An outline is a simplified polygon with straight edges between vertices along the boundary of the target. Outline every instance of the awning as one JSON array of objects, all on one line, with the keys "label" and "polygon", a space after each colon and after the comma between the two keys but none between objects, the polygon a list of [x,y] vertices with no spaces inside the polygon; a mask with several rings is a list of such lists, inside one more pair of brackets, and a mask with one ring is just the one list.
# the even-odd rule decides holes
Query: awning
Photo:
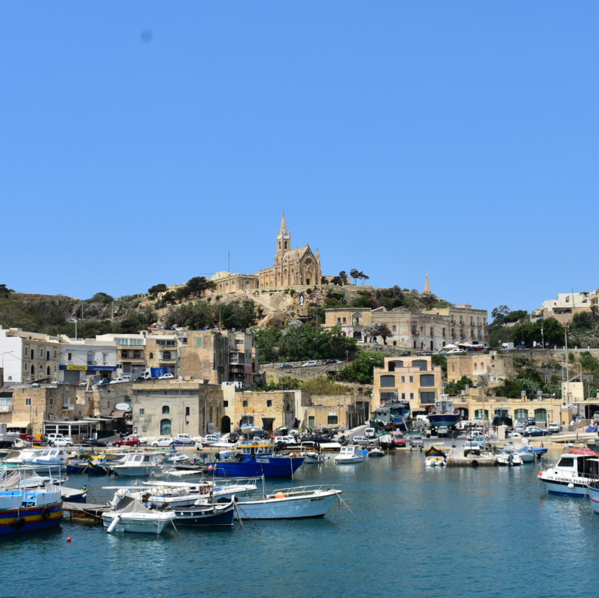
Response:
[{"label": "awning", "polygon": [[12,421],[14,422],[7,423],[7,429],[19,428],[28,428],[31,422],[27,421]]},{"label": "awning", "polygon": [[123,410],[117,410],[112,412],[111,417],[113,419],[117,419],[124,418],[126,413],[128,413],[128,410],[127,412]]}]

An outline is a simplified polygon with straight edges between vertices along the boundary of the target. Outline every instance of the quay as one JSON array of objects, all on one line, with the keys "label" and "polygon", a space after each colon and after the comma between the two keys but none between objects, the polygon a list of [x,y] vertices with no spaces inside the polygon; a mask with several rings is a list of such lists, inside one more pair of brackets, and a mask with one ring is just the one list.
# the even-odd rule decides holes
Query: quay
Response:
[{"label": "quay", "polygon": [[85,523],[102,525],[102,513],[108,511],[111,507],[105,504],[77,503],[63,502],[63,517],[73,523]]}]

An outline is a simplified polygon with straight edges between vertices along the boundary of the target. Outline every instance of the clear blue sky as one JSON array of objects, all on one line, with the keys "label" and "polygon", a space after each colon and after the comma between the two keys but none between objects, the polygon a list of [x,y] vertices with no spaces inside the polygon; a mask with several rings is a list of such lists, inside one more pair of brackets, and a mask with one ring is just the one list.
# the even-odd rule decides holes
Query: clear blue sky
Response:
[{"label": "clear blue sky", "polygon": [[226,270],[229,249],[234,272],[252,273],[273,263],[276,233],[284,209],[295,247],[307,243],[321,251],[324,274],[357,268],[370,275],[373,285],[423,289],[426,270],[434,292],[451,301],[491,309],[499,304],[530,310],[557,293],[599,288],[595,226],[598,219],[599,3],[554,1],[296,0],[200,0],[171,2],[5,2],[0,5],[0,187],[3,255],[0,281],[22,292],[62,293],[85,299],[100,290],[116,296],[140,292],[157,283],[179,283],[201,273]]}]

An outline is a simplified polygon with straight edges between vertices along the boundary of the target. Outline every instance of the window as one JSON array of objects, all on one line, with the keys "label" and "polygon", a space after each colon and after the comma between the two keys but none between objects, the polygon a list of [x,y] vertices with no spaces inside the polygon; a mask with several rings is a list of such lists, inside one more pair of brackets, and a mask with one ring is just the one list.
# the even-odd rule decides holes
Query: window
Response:
[{"label": "window", "polygon": [[139,351],[134,351],[133,354],[133,358],[136,359],[140,359],[141,357],[141,352]]},{"label": "window", "polygon": [[414,360],[412,363],[412,367],[421,369],[419,370],[421,371],[427,371],[427,365],[428,365],[426,360]]},{"label": "window", "polygon": [[446,329],[444,328],[442,328],[442,336],[445,337],[446,335]]},{"label": "window", "polygon": [[395,376],[393,375],[384,375],[380,377],[381,383],[381,387],[395,387]]},{"label": "window", "polygon": [[430,329],[430,336],[434,336],[434,331],[432,326]]},{"label": "window", "polygon": [[402,384],[405,383],[405,376],[401,376],[401,380]]},{"label": "window", "polygon": [[203,339],[201,338],[196,338],[196,347],[202,347]]},{"label": "window", "polygon": [[267,400],[267,407],[270,408],[272,407],[272,400]]},{"label": "window", "polygon": [[431,387],[435,386],[435,376],[430,374],[420,375],[420,386],[423,387]]},{"label": "window", "polygon": [[54,406],[54,400],[53,398],[49,398],[49,406],[52,407]]},{"label": "window", "polygon": [[140,418],[144,418],[145,416],[145,410],[144,408],[140,408],[139,411],[139,416]]},{"label": "window", "polygon": [[345,317],[344,316],[343,321],[344,324],[347,323],[347,318]]},{"label": "window", "polygon": [[395,325],[393,326],[392,327],[392,331],[395,332],[397,331],[397,326]]},{"label": "window", "polygon": [[341,318],[337,318],[337,324],[340,325],[341,323]]},{"label": "window", "polygon": [[163,359],[166,360],[171,360],[171,352],[169,351],[164,351],[163,354]]},{"label": "window", "polygon": [[410,393],[410,400],[414,400],[414,393],[412,393],[414,392]]},{"label": "window", "polygon": [[93,353],[89,352],[87,355],[87,364],[89,365],[93,365],[94,361],[93,357]]},{"label": "window", "polygon": [[31,406],[32,404],[32,399],[30,398],[26,398],[25,401],[25,405],[27,406]]},{"label": "window", "polygon": [[170,407],[166,405],[162,407],[162,414],[170,414]]},{"label": "window", "polygon": [[228,401],[226,400],[223,401],[223,405],[226,409],[228,406]]},{"label": "window", "polygon": [[57,352],[55,349],[54,354],[54,359],[58,358],[57,357]]},{"label": "window", "polygon": [[414,376],[409,376],[409,382],[412,383],[414,382]]},{"label": "window", "polygon": [[427,404],[434,403],[436,394],[433,390],[432,392],[421,392],[420,395],[420,400],[422,404]]},{"label": "window", "polygon": [[391,392],[381,392],[380,395],[381,401],[386,401],[391,400],[395,397],[395,393]]},{"label": "window", "polygon": [[149,353],[149,358],[152,359],[154,358],[154,356],[152,352]]},{"label": "window", "polygon": [[46,361],[49,361],[50,359],[50,351],[46,351]]},{"label": "window", "polygon": [[243,407],[247,407],[248,406],[248,402],[249,401],[245,400],[243,402]]},{"label": "window", "polygon": [[123,350],[122,352],[121,350],[121,356],[123,359],[127,359],[128,357],[128,352],[127,350]]},{"label": "window", "polygon": [[67,360],[70,361],[72,360],[72,353],[69,352],[67,355]]},{"label": "window", "polygon": [[107,361],[107,354],[105,353],[102,354],[102,359],[103,363],[106,363]]},{"label": "window", "polygon": [[171,420],[169,419],[162,419],[160,423],[160,434],[163,435],[170,436],[172,427],[171,424]]},{"label": "window", "polygon": [[327,421],[328,425],[334,425],[338,424],[338,416],[336,415],[329,415]]},{"label": "window", "polygon": [[190,408],[188,405],[185,409],[185,415],[188,416],[190,415]]},{"label": "window", "polygon": [[309,428],[314,429],[315,425],[315,416],[309,416],[309,422],[308,424]]}]

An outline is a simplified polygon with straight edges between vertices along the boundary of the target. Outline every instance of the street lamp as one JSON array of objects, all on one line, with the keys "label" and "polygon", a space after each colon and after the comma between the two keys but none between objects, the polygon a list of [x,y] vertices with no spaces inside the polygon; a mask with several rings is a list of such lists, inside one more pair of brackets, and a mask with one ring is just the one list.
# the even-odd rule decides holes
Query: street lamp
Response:
[{"label": "street lamp", "polygon": [[76,336],[75,340],[78,340],[78,318],[76,317],[71,317],[73,318],[69,318],[67,321],[71,323],[75,323],[75,336]]}]

